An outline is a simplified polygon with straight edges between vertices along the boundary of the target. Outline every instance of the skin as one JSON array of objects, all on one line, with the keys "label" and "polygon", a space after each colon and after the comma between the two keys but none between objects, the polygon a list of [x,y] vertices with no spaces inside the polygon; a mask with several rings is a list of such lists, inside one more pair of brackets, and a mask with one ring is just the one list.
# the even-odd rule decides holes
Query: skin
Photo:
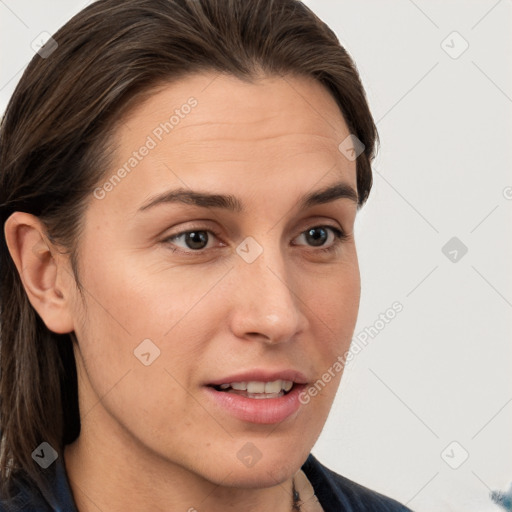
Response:
[{"label": "skin", "polygon": [[[127,161],[159,124],[192,95],[199,102],[125,178],[100,200],[90,196],[79,246],[80,278],[85,294],[79,294],[66,256],[49,242],[38,218],[18,211],[7,221],[5,229],[9,248],[31,303],[50,330],[60,333],[75,332],[82,432],[63,454],[74,497],[80,512],[136,510],[291,511],[291,479],[302,465],[323,428],[341,378],[341,372],[295,414],[279,424],[253,424],[231,417],[208,399],[203,386],[214,379],[252,368],[291,368],[301,371],[312,384],[349,348],[359,307],[360,279],[353,229],[358,205],[348,197],[300,210],[297,205],[301,196],[341,181],[356,189],[356,165],[337,149],[350,132],[334,99],[321,84],[308,78],[263,76],[251,85],[229,76],[202,73],[162,86],[147,100],[130,112],[117,129],[115,161],[102,183]],[[238,212],[173,203],[137,211],[153,195],[178,187],[237,196],[246,210]],[[185,236],[169,241],[171,235],[191,230],[218,230],[219,236],[208,233],[207,247],[189,256],[179,251],[192,251]],[[134,355],[135,348],[147,337],[160,349],[160,356],[146,367]],[[306,231],[322,225],[343,230],[348,237],[338,243],[330,230],[323,245],[315,246]],[[264,250],[250,265],[235,250],[250,235]],[[261,452],[261,459],[248,469],[236,454],[249,441]],[[333,252],[320,251],[333,245]]]}]

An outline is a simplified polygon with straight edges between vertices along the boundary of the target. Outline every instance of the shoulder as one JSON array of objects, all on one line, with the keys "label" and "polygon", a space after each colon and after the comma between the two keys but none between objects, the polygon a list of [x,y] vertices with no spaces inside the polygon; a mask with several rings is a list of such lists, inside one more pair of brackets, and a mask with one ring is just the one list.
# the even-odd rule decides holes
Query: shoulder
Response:
[{"label": "shoulder", "polygon": [[11,486],[11,498],[0,497],[0,512],[77,512],[68,483],[64,465],[60,458],[46,470],[45,478],[48,484],[43,493],[38,487],[22,474],[13,475]]},{"label": "shoulder", "polygon": [[411,510],[398,502],[375,491],[373,491],[334,472],[321,464],[311,453],[302,468],[314,488],[317,497],[325,512],[332,512],[342,510],[349,512],[411,512]]},{"label": "shoulder", "polygon": [[0,498],[0,512],[54,512],[41,497],[40,492],[33,488],[23,479],[16,479],[12,484],[12,495],[10,499],[3,497]]},{"label": "shoulder", "polygon": [[18,474],[11,480],[11,496],[9,500],[5,497],[0,497],[0,512],[54,512],[54,510],[43,497],[39,489],[32,484],[22,474]]}]

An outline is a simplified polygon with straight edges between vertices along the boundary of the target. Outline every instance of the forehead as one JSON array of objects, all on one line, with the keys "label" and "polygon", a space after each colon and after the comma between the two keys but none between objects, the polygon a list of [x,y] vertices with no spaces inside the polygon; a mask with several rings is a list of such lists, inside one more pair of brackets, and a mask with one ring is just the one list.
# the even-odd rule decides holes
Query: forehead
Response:
[{"label": "forehead", "polygon": [[[208,72],[186,76],[168,83],[162,83],[143,96],[146,100],[133,109],[124,121],[128,123],[135,118],[149,117],[155,114],[161,115],[161,110],[178,108],[184,99],[192,96],[208,108],[197,109],[194,117],[196,121],[213,121],[218,117],[241,122],[245,120],[249,123],[256,120],[272,118],[275,113],[281,110],[293,111],[293,117],[312,120],[314,118],[321,119],[333,129],[340,128],[341,113],[333,97],[323,85],[310,77],[290,75],[263,75],[246,81],[231,75]],[[191,119],[186,125],[193,124]]]},{"label": "forehead", "polygon": [[173,83],[160,85],[144,102],[131,111],[130,115],[123,120],[118,135],[122,146],[134,142],[137,132],[142,135],[151,134],[165,145],[175,146],[225,140],[225,148],[233,144],[269,145],[274,139],[287,138],[286,143],[293,145],[293,139],[297,142],[301,135],[305,135],[318,144],[328,145],[332,142],[341,142],[340,138],[348,135],[348,130],[340,110],[334,99],[324,86],[312,78],[291,76],[273,76],[261,77],[251,82],[243,81],[231,75],[206,73],[186,77]]},{"label": "forehead", "polygon": [[187,77],[175,82],[161,85],[122,119],[116,132],[115,163],[109,175],[124,167],[123,180],[108,197],[109,202],[117,201],[119,209],[130,203],[135,209],[150,195],[171,186],[200,186],[212,189],[228,186],[234,189],[244,186],[285,186],[286,182],[296,184],[303,180],[307,188],[321,177],[330,174],[356,185],[355,163],[344,157],[337,147],[350,133],[334,97],[316,80],[304,77],[280,76],[261,77],[250,84],[230,75],[206,73]]}]

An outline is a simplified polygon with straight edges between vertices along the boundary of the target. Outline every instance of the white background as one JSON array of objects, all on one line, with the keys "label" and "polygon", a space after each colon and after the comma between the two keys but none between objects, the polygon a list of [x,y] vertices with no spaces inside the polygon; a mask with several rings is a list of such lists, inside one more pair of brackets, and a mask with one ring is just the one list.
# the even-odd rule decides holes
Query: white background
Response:
[{"label": "white background", "polygon": [[[326,465],[349,478],[395,498],[419,512],[482,512],[502,510],[490,501],[489,490],[506,490],[512,481],[512,272],[512,198],[512,106],[512,0],[358,0],[311,0],[306,2],[336,33],[358,66],[382,142],[375,166],[374,186],[368,203],[358,215],[357,232],[363,291],[356,336],[371,326],[380,327],[346,369],[335,405],[313,453]],[[53,33],[87,3],[73,0],[1,0],[0,9],[0,112],[4,109],[21,73],[32,57],[31,41],[43,31]],[[459,249],[454,263],[441,250],[452,237],[457,237],[469,250],[463,257]],[[376,321],[398,300],[404,309],[383,328]],[[456,469],[449,467],[458,465],[467,451],[468,459]],[[465,39],[469,47],[459,57]]]}]

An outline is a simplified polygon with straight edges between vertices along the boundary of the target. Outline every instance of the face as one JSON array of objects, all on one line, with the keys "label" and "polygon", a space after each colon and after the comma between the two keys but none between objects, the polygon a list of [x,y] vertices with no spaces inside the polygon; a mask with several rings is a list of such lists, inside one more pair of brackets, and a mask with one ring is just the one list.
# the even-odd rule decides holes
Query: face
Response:
[{"label": "face", "polygon": [[[127,449],[142,463],[178,466],[216,483],[246,487],[276,484],[298,470],[321,432],[334,398],[342,371],[331,371],[336,360],[348,349],[355,325],[360,295],[359,272],[353,230],[357,208],[356,165],[337,148],[350,133],[334,100],[318,82],[303,78],[264,77],[251,85],[231,77],[202,73],[162,87],[126,117],[116,133],[115,161],[89,201],[79,242],[80,276],[84,296],[76,295],[73,308],[74,328],[79,343],[76,354],[79,377],[82,435],[99,431],[107,450]],[[305,390],[320,379],[326,384],[303,404]],[[331,368],[330,378],[321,377]]]}]

